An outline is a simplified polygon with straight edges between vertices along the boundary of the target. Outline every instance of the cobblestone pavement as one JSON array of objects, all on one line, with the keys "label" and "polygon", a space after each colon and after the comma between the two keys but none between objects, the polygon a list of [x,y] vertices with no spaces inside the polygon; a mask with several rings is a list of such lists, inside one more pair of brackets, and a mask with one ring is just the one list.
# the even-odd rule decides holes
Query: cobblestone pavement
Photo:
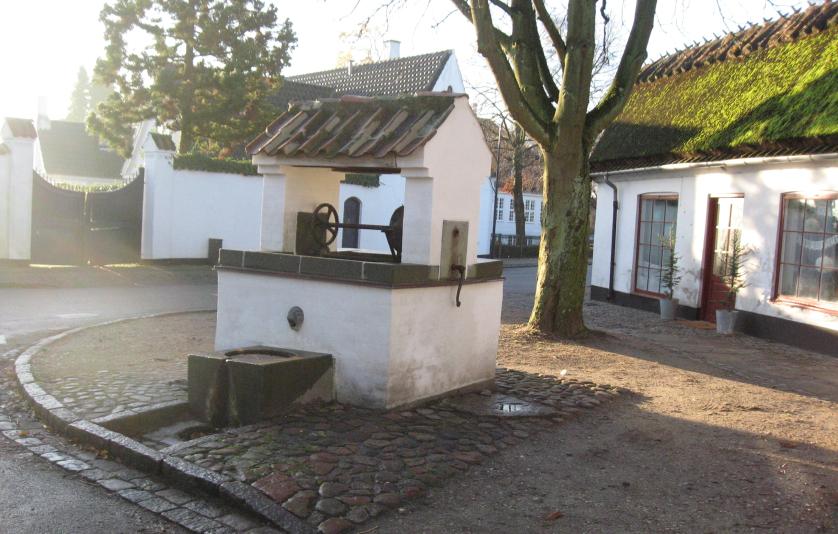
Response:
[{"label": "cobblestone pavement", "polygon": [[619,394],[618,389],[587,382],[535,375],[512,370],[498,370],[497,385],[499,392],[524,402],[553,407],[553,413],[546,417],[519,417],[475,414],[461,409],[464,404],[480,404],[480,397],[490,397],[489,391],[440,401],[417,409],[384,413],[338,405],[308,406],[266,423],[237,428],[174,446],[165,451],[207,468],[252,484],[299,517],[327,532],[339,532],[363,523],[404,502],[424,497],[430,488],[441,484],[500,451],[514,446],[540,432],[552,430],[566,419],[583,410],[595,407]]},{"label": "cobblestone pavement", "polygon": [[[17,444],[21,450],[21,455],[37,456],[92,484],[97,485],[118,496],[172,522],[161,528],[161,532],[182,532],[173,523],[189,531],[228,534],[243,532],[266,534],[278,531],[265,525],[262,520],[241,513],[218,499],[191,491],[185,491],[169,484],[166,480],[146,474],[108,459],[99,451],[80,448],[51,432],[38,421],[17,391],[11,368],[7,368],[0,377],[0,439],[6,439]],[[11,359],[15,353],[8,353],[5,358]],[[0,532],[5,532],[1,523]]]},{"label": "cobblestone pavement", "polygon": [[200,312],[135,320],[108,326],[106,336],[97,328],[86,330],[50,346],[40,355],[33,360],[33,372],[41,387],[78,415],[91,420],[100,417],[122,412],[127,414],[160,403],[187,400],[186,377],[188,352],[212,351],[215,313]]}]

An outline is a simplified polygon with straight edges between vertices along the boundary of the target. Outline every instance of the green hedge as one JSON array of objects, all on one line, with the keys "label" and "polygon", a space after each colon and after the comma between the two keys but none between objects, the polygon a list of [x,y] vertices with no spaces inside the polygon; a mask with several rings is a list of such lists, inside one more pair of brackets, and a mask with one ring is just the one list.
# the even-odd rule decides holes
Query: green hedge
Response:
[{"label": "green hedge", "polygon": [[256,167],[246,160],[220,159],[213,158],[202,154],[179,154],[174,157],[173,167],[177,170],[190,170],[245,175],[254,176],[259,174]]}]

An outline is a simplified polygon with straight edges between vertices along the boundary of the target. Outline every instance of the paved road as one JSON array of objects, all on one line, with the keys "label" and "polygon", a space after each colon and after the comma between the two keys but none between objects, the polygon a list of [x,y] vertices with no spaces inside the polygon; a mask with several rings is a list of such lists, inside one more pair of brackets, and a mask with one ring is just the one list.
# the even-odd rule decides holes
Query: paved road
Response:
[{"label": "paved road", "polygon": [[[182,530],[150,513],[81,480],[39,458],[24,454],[25,450],[0,436],[0,533],[85,533],[182,532]],[[89,288],[79,289],[0,289],[0,355],[22,347],[51,332],[101,322],[120,317],[151,313],[214,308],[216,289],[214,285],[175,285],[173,286]],[[11,365],[11,355],[0,359],[0,372]]]},{"label": "paved road", "polygon": [[[0,524],[0,534],[53,532],[68,533],[98,533],[179,531],[158,517],[90,485],[36,457],[22,455],[23,450],[0,436],[0,510],[3,514]],[[0,289],[0,354],[23,347],[52,332],[101,322],[122,317],[171,311],[183,311],[214,308],[216,301],[216,287],[212,285],[172,285],[166,286],[47,289]],[[505,296],[525,299],[533,293],[535,285],[535,267],[510,269],[506,271]],[[0,358],[0,371],[12,364],[10,356],[4,359]]]}]

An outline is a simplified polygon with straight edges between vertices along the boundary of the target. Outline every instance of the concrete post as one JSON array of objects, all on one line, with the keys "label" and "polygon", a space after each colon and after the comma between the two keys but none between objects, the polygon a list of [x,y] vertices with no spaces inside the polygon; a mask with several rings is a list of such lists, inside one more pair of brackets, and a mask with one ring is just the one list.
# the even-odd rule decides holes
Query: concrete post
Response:
[{"label": "concrete post", "polygon": [[0,216],[0,234],[4,234],[5,238],[0,238],[0,243],[6,242],[0,250],[0,259],[27,261],[31,259],[32,206],[34,148],[35,137],[14,137],[10,129],[4,126],[2,131],[3,143],[9,152],[0,158],[0,192],[5,193],[0,199],[3,204],[3,212]]},{"label": "concrete post", "polygon": [[144,188],[141,251],[141,259],[160,259],[172,257],[172,234],[174,230],[174,172],[172,160],[174,152],[158,149],[150,135],[143,147],[144,167]]}]

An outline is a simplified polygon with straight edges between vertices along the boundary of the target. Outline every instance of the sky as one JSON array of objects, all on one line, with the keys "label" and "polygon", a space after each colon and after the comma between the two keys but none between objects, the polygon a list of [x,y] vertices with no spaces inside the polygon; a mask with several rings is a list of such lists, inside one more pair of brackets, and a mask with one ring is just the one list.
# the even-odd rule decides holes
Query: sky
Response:
[{"label": "sky", "polygon": [[[34,117],[37,112],[39,97],[45,97],[46,110],[52,119],[64,118],[79,67],[85,67],[89,74],[104,49],[103,29],[97,17],[105,1],[98,0],[0,0],[0,50],[4,50],[0,83],[0,116]],[[474,43],[474,31],[462,15],[452,12],[450,0],[404,0],[405,6],[385,19],[380,12],[372,22],[372,39],[355,44],[354,52],[358,60],[371,52],[375,59],[383,56],[383,39],[399,39],[403,56],[448,49],[455,51],[467,86],[483,86],[491,82],[491,76]],[[777,9],[788,13],[792,7],[806,7],[806,0],[659,0],[655,26],[649,45],[649,58],[654,59],[687,43],[735,30],[738,25],[777,17]],[[352,35],[361,23],[383,0],[266,0],[277,6],[281,17],[292,21],[299,41],[286,75],[334,68],[339,54],[354,47],[342,34]],[[614,30],[627,35],[635,0],[607,0]],[[548,0],[548,6],[565,4]]]}]

